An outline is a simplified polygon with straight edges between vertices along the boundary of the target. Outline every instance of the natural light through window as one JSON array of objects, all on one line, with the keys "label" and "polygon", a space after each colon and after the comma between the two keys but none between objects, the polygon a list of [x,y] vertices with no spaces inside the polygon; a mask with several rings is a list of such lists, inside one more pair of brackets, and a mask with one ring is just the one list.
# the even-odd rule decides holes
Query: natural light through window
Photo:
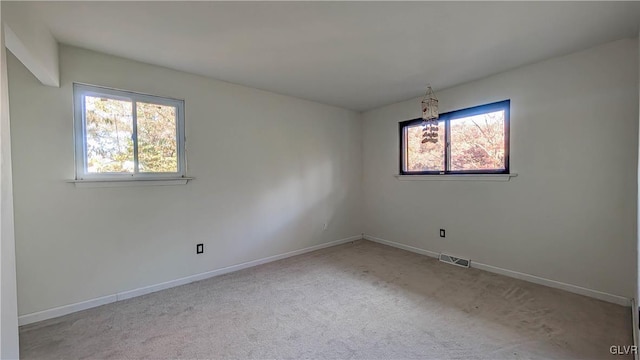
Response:
[{"label": "natural light through window", "polygon": [[134,178],[170,177],[184,176],[184,143],[183,139],[184,123],[184,101],[123,91],[76,84],[74,88],[76,125],[76,131],[77,179],[103,178],[107,179]]},{"label": "natural light through window", "polygon": [[450,120],[451,148],[451,170],[455,171],[474,170],[504,170],[505,163],[504,122],[505,111],[501,110],[484,114]]},{"label": "natural light through window", "polygon": [[477,174],[490,173],[509,173],[509,123],[510,101],[506,101],[440,114],[438,143],[422,143],[423,127],[421,118],[400,123],[401,164],[400,173],[406,175],[419,174],[456,174],[473,173]]},{"label": "natural light through window", "polygon": [[445,167],[445,139],[444,122],[439,122],[439,137],[437,143],[422,143],[423,135],[423,126],[420,124],[409,126],[406,129],[407,155],[405,167],[410,171],[444,171]]},{"label": "natural light through window", "polygon": [[86,143],[87,173],[134,173],[132,110],[132,103],[128,101],[122,101],[113,99],[85,96]]}]

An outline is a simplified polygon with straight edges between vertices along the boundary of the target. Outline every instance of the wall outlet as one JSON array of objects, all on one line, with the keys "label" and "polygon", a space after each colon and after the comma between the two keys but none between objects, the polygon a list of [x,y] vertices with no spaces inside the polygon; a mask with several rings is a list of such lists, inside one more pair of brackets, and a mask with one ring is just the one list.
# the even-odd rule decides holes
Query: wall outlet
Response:
[{"label": "wall outlet", "polygon": [[329,224],[325,223],[323,225],[323,231],[326,231],[328,227],[328,225]]},{"label": "wall outlet", "polygon": [[202,244],[197,244],[196,247],[196,254],[200,254],[204,253],[204,245]]},{"label": "wall outlet", "polygon": [[445,229],[440,229],[440,237],[444,238],[446,237],[445,234]]}]

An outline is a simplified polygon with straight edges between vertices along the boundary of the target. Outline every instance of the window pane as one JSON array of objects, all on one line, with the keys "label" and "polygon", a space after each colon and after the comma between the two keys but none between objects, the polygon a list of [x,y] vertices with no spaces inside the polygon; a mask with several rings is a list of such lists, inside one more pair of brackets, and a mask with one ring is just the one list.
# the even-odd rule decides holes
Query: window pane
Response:
[{"label": "window pane", "polygon": [[173,173],[178,172],[178,157],[176,128],[176,108],[171,106],[137,102],[137,120],[139,172],[143,173],[148,172],[169,172]]},{"label": "window pane", "polygon": [[474,170],[505,170],[504,125],[504,110],[479,115],[451,120],[450,124],[451,136],[451,171]]},{"label": "window pane", "polygon": [[439,137],[437,143],[422,143],[423,135],[423,126],[419,124],[412,126],[405,127],[405,140],[406,148],[405,171],[444,171],[444,157],[445,141],[444,136],[445,130],[443,122],[439,122],[438,126],[439,130],[438,133]]},{"label": "window pane", "polygon": [[85,96],[86,143],[87,173],[132,173],[134,169],[132,110],[132,103],[127,101],[89,96]]}]

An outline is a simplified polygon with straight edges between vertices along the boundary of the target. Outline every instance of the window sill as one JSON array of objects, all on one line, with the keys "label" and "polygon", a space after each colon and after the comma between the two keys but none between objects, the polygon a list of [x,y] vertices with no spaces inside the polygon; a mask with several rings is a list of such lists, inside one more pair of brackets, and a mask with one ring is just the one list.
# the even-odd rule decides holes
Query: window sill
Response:
[{"label": "window sill", "polygon": [[190,180],[194,179],[191,177],[178,177],[174,178],[144,179],[95,179],[73,180],[68,180],[67,182],[72,183],[77,187],[88,188],[111,187],[121,187],[144,186],[156,186],[179,185],[185,185]]},{"label": "window sill", "polygon": [[515,173],[511,173],[509,174],[460,174],[438,175],[394,175],[398,180],[403,181],[509,181],[513,177],[515,177],[519,174]]}]

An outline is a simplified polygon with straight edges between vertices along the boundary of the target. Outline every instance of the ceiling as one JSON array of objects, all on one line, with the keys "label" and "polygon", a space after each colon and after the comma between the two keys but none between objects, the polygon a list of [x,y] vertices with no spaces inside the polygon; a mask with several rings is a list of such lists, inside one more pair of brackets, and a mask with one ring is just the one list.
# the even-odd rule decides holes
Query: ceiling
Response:
[{"label": "ceiling", "polygon": [[618,39],[638,36],[639,2],[217,2],[43,2],[33,4],[58,41],[64,43],[244,85],[359,111],[367,110],[421,95],[428,81],[436,91],[520,66]]}]

